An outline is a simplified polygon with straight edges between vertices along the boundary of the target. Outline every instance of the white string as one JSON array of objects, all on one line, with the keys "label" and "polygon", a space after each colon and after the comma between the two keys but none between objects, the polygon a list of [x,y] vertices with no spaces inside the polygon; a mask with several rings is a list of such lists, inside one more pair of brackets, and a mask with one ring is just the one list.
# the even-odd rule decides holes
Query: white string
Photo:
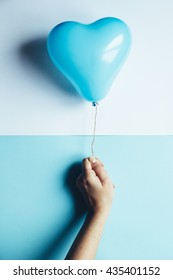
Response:
[{"label": "white string", "polygon": [[95,108],[94,124],[93,133],[93,139],[91,145],[91,152],[93,157],[95,157],[94,149],[94,145],[96,136],[96,131],[97,119],[98,107],[98,103],[97,102],[93,102],[93,104],[92,104]]}]

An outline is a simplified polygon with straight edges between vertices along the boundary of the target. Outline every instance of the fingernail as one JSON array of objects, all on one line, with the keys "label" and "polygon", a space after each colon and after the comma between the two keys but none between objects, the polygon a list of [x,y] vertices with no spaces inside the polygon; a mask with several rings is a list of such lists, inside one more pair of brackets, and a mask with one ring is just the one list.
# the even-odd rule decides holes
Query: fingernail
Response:
[{"label": "fingernail", "polygon": [[102,165],[103,168],[104,166],[104,165],[100,159],[98,158],[95,159]]},{"label": "fingernail", "polygon": [[92,163],[96,163],[98,161],[92,156],[89,158]]}]

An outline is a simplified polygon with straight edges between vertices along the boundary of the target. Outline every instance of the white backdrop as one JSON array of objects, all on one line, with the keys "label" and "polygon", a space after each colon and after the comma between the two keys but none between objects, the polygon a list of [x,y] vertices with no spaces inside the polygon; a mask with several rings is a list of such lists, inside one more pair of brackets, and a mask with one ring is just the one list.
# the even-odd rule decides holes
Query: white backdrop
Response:
[{"label": "white backdrop", "polygon": [[20,0],[0,0],[0,32],[1,36],[0,43],[0,135],[20,134],[34,134],[76,135],[92,133],[93,111],[91,104],[81,99],[69,84],[55,69],[48,58],[45,45],[48,32],[57,24],[63,21],[72,20],[89,23],[102,17],[109,16],[118,17],[127,22],[131,29],[133,36],[133,42],[132,49],[127,61],[118,76],[108,96],[99,104],[99,110],[97,134],[173,134],[173,112],[172,108],[173,100],[172,66],[173,60],[173,35],[172,31],[173,23],[172,13],[173,9],[173,0],[147,0],[143,1],[135,0],[89,0],[85,1],[73,0],[51,0],[47,1],[37,0],[24,1]]}]

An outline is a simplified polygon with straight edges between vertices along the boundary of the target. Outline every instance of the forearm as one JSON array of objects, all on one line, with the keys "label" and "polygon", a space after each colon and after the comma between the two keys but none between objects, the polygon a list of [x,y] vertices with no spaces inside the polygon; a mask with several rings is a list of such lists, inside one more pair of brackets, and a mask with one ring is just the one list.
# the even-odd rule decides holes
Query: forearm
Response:
[{"label": "forearm", "polygon": [[101,211],[97,213],[88,213],[88,214],[85,221],[69,251],[65,259],[76,260],[88,260],[95,259],[96,254],[97,250],[101,237],[107,217],[108,213],[108,211]]}]

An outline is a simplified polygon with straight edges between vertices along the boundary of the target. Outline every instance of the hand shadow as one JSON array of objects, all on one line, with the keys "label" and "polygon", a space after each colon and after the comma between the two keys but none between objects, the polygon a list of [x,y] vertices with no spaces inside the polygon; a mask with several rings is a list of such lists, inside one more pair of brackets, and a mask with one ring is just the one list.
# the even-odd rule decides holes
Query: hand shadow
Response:
[{"label": "hand shadow", "polygon": [[21,45],[19,49],[19,56],[22,60],[22,62],[25,66],[29,66],[35,70],[38,70],[39,74],[40,74],[50,82],[55,87],[60,89],[60,90],[56,92],[60,93],[62,90],[64,96],[64,92],[69,95],[81,102],[82,100],[72,85],[66,78],[55,66],[51,60],[48,54],[47,45],[47,39],[46,37],[42,37],[34,40],[31,40]]},{"label": "hand shadow", "polygon": [[64,182],[67,189],[72,197],[74,205],[74,214],[71,219],[64,227],[59,234],[59,229],[57,234],[55,234],[55,238],[50,242],[48,246],[39,258],[36,258],[43,260],[54,259],[54,257],[53,257],[58,249],[61,250],[67,239],[70,232],[71,232],[72,228],[76,226],[79,220],[83,217],[86,212],[87,209],[83,198],[76,186],[76,180],[79,175],[81,172],[81,162],[76,162],[70,166],[64,175]]}]

